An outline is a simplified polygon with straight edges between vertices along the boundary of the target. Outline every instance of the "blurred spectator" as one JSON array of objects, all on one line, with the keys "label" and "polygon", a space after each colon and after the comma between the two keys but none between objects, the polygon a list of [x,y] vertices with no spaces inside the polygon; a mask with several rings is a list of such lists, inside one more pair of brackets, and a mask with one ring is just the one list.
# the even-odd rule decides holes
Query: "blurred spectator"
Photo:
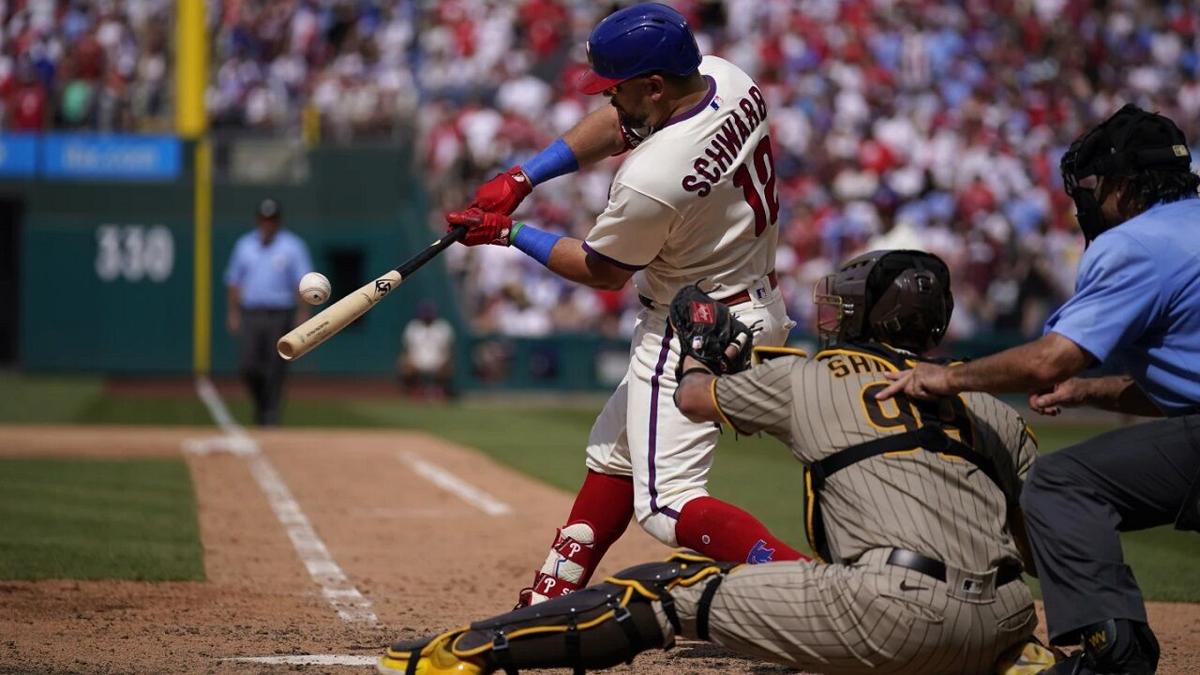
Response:
[{"label": "blurred spectator", "polygon": [[258,0],[241,2],[223,2],[216,6],[212,80],[207,104],[215,128],[294,132],[301,127],[302,112],[310,107],[320,114],[322,130],[336,141],[359,136],[395,136],[409,127],[418,102],[418,87],[413,75],[415,23],[420,8],[415,1],[277,0]]},{"label": "blurred spectator", "polygon": [[33,65],[26,60],[18,63],[16,75],[4,97],[7,114],[6,128],[16,131],[38,132],[45,128],[47,122],[48,104],[48,93],[44,84],[39,78]]},{"label": "blurred spectator", "polygon": [[104,2],[28,0],[0,4],[3,30],[0,36],[0,99],[3,103],[3,129],[39,131],[51,124],[61,128],[113,131],[160,130],[169,129],[170,100],[166,32],[172,24],[174,0],[108,0]]},{"label": "blurred spectator", "polygon": [[438,396],[454,398],[453,369],[454,330],[448,321],[439,317],[435,306],[428,301],[418,305],[417,316],[406,325],[402,335],[403,349],[397,361],[397,374],[401,385],[408,395],[425,395],[429,393],[428,385],[434,385]]}]

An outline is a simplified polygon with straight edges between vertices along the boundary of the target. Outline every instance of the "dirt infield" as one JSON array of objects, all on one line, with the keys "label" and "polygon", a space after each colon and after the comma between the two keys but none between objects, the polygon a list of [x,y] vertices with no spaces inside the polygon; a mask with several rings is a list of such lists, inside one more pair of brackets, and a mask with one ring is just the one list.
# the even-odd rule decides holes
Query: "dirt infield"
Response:
[{"label": "dirt infield", "polygon": [[[73,582],[0,582],[0,671],[48,673],[283,672],[300,666],[265,665],[224,659],[312,654],[378,656],[387,642],[441,629],[508,609],[569,507],[569,496],[507,469],[474,452],[425,435],[394,432],[286,430],[253,435],[346,578],[371,604],[377,623],[342,621],[313,578],[252,471],[247,457],[221,452],[186,455],[195,482],[208,581],[199,583]],[[179,456],[185,443],[218,435],[215,429],[0,427],[0,456]],[[671,652],[648,654],[618,673],[776,673],[786,669],[744,660],[707,645],[686,642]],[[1200,606],[1154,605],[1151,618],[1164,647],[1162,673],[1200,673]],[[607,557],[600,573],[664,555],[665,550],[639,531],[631,530]],[[465,498],[434,484],[433,470],[468,482]],[[305,666],[306,672],[350,671],[332,666]],[[485,490],[493,499],[470,493],[470,485]]]}]

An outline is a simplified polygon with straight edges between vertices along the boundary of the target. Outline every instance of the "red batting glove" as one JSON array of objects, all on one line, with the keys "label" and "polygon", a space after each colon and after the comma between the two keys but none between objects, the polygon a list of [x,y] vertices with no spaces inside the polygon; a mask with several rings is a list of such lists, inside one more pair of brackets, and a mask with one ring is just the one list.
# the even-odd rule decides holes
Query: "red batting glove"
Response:
[{"label": "red batting glove", "polygon": [[476,207],[472,207],[465,210],[448,213],[446,219],[449,225],[448,230],[452,230],[458,226],[465,225],[469,228],[461,241],[468,246],[487,244],[506,246],[510,245],[509,236],[513,223],[512,219],[505,215],[486,212]]},{"label": "red batting glove", "polygon": [[532,191],[532,186],[528,178],[523,172],[520,166],[515,166],[507,172],[496,176],[478,188],[470,206],[475,207],[487,212],[509,216]]}]

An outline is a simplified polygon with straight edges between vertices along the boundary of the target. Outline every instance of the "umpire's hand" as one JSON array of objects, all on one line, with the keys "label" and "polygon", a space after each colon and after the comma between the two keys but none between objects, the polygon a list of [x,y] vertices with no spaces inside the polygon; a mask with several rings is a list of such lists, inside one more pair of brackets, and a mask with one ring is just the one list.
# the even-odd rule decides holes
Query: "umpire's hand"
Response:
[{"label": "umpire's hand", "polygon": [[876,400],[887,400],[901,393],[916,399],[933,399],[958,393],[949,382],[949,367],[919,361],[914,368],[899,372],[889,372],[883,374],[892,383],[876,395]]}]

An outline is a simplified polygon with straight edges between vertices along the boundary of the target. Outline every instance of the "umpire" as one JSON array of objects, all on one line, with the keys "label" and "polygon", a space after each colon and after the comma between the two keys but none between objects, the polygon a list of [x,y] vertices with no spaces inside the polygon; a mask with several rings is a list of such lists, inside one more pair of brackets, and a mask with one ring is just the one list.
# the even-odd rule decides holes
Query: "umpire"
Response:
[{"label": "umpire", "polygon": [[286,363],[275,352],[278,338],[307,317],[307,306],[297,303],[300,277],[313,270],[308,249],[302,240],[292,232],[281,229],[282,214],[278,201],[267,198],[260,203],[256,212],[256,229],[241,236],[234,247],[225,275],[227,290],[227,328],[231,334],[240,335],[240,371],[254,403],[255,424],[271,427],[279,423]]},{"label": "umpire", "polygon": [[[1109,432],[1041,459],[1033,469],[1021,496],[1043,592],[1049,632],[1053,644],[1082,643],[1082,651],[1050,673],[1154,673],[1160,655],[1132,570],[1124,563],[1118,533],[1173,523],[1180,530],[1200,530],[1200,231],[1199,177],[1190,171],[1190,154],[1182,131],[1168,118],[1128,105],[1072,144],[1061,163],[1066,190],[1076,203],[1078,220],[1088,246],[1080,263],[1075,293],[1048,321],[1042,338],[954,369],[925,364],[896,376],[881,398],[902,392],[924,398],[966,391],[1030,392],[1030,407],[1043,414],[1056,414],[1062,406],[1088,405],[1132,414],[1167,418]],[[1098,365],[1098,376],[1074,377]]]}]

